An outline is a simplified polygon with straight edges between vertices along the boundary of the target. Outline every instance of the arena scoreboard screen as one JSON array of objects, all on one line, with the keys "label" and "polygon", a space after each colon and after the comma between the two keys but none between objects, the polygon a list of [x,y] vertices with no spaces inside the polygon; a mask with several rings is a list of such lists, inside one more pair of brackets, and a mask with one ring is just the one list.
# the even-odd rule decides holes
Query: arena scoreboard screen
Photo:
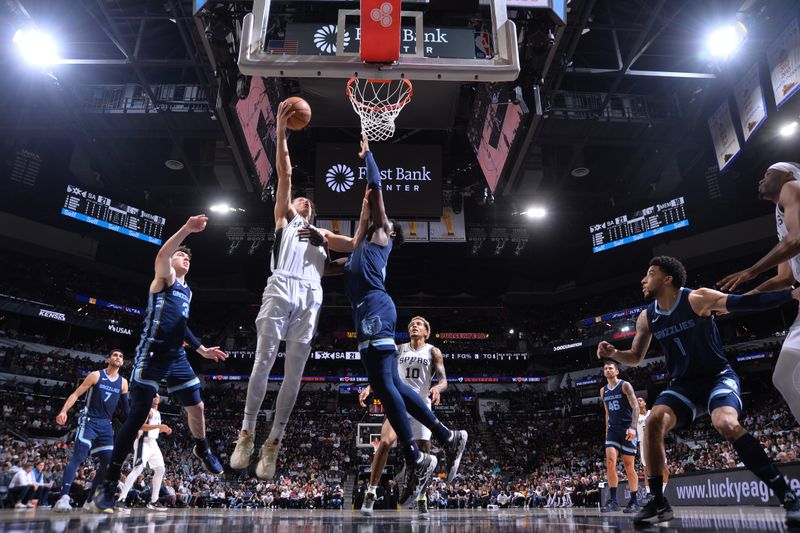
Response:
[{"label": "arena scoreboard screen", "polygon": [[623,215],[603,223],[595,224],[589,227],[594,253],[617,247],[688,226],[690,221],[686,218],[684,197],[679,197],[666,202],[653,205],[628,215]]},{"label": "arena scoreboard screen", "polygon": [[66,197],[61,211],[62,215],[82,221],[157,245],[161,245],[165,218],[145,212],[140,209],[123,204],[104,196],[86,191],[76,186],[68,185]]}]

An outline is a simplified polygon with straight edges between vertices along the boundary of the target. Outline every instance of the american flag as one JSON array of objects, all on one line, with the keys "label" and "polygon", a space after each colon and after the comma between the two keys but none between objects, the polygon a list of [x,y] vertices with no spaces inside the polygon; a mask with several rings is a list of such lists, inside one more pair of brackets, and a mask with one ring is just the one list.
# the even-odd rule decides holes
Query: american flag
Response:
[{"label": "american flag", "polygon": [[268,40],[267,52],[271,54],[292,54],[294,55],[298,53],[299,45],[299,40]]}]

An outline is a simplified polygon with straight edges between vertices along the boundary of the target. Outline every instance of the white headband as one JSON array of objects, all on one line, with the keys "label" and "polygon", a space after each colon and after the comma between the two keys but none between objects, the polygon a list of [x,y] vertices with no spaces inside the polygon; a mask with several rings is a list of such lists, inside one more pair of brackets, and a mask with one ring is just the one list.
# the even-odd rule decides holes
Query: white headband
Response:
[{"label": "white headband", "polygon": [[800,169],[795,165],[791,163],[785,162],[779,162],[770,166],[768,169],[772,169],[790,173],[793,175],[794,179],[800,180]]}]

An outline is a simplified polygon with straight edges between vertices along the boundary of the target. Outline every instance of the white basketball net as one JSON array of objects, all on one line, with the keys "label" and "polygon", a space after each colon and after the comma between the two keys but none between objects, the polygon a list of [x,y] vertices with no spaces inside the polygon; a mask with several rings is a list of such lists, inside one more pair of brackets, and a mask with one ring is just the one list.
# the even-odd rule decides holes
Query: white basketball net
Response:
[{"label": "white basketball net", "polygon": [[395,119],[406,104],[411,100],[413,89],[411,82],[407,79],[393,80],[359,79],[354,77],[349,80],[346,87],[346,91],[354,110],[359,116],[361,120],[362,131],[367,137],[369,141],[383,141],[393,137],[395,130]]}]

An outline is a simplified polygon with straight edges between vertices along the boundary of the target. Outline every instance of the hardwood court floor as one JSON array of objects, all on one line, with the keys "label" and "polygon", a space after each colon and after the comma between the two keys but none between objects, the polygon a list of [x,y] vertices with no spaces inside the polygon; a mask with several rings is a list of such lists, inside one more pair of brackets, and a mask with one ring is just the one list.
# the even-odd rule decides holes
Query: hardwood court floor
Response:
[{"label": "hardwood court floor", "polygon": [[46,509],[0,511],[0,531],[35,533],[44,532],[64,533],[69,532],[82,533],[135,531],[145,533],[201,533],[268,532],[283,533],[306,532],[411,533],[479,533],[521,531],[564,532],[594,532],[599,533],[645,531],[667,533],[676,532],[731,531],[742,532],[793,531],[785,527],[783,510],[776,507],[675,507],[675,518],[668,523],[643,529],[634,528],[631,516],[620,513],[600,514],[596,509],[571,509],[533,510],[511,509],[491,511],[483,510],[431,510],[428,519],[422,519],[413,511],[376,511],[372,517],[365,517],[354,511],[288,510],[178,509],[157,512],[140,509],[109,515],[90,514],[77,510],[67,514],[58,514]]}]

